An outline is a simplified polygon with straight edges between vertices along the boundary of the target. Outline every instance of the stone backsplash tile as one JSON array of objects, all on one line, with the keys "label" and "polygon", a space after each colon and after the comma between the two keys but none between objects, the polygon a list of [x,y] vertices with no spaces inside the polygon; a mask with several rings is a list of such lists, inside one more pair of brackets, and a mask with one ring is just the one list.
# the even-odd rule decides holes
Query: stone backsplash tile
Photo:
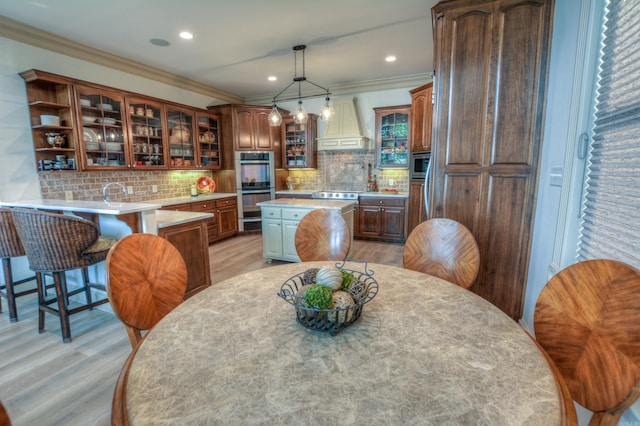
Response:
[{"label": "stone backsplash tile", "polygon": [[[376,176],[379,188],[393,187],[405,192],[409,190],[409,176],[408,169],[375,169],[375,150],[367,151],[324,151],[318,152],[318,170],[290,170],[289,174],[295,179],[296,189],[307,190],[320,190],[329,189],[334,190],[367,191],[367,185],[369,165],[371,165],[371,174]],[[391,179],[394,185],[389,184]]]},{"label": "stone backsplash tile", "polygon": [[[200,176],[211,176],[211,172],[191,171],[128,171],[80,172],[48,171],[39,173],[39,178],[42,198],[49,199],[65,199],[68,191],[72,193],[73,199],[99,201],[103,199],[102,188],[109,182],[120,182],[126,187],[132,186],[134,193],[124,196],[117,186],[111,186],[108,191],[111,200],[119,201],[140,202],[158,199],[178,197],[189,195],[191,186]],[[157,188],[157,192],[153,192],[154,184]]]}]

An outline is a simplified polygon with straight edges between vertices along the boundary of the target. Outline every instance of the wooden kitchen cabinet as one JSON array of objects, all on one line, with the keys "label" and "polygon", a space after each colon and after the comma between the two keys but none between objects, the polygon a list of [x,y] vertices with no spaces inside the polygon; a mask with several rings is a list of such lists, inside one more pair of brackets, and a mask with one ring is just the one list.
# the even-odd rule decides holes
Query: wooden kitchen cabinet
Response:
[{"label": "wooden kitchen cabinet", "polygon": [[220,119],[216,114],[202,113],[196,113],[197,127],[197,155],[196,159],[198,168],[214,170],[220,170],[222,166],[221,158],[220,139],[219,133],[220,123]]},{"label": "wooden kitchen cabinet", "polygon": [[237,197],[233,196],[224,198],[195,201],[188,203],[166,206],[161,209],[166,210],[190,211],[211,213],[214,217],[207,219],[206,226],[208,244],[212,244],[217,241],[237,234],[238,230],[238,222]]},{"label": "wooden kitchen cabinet", "polygon": [[167,127],[169,154],[169,167],[177,169],[196,169],[198,165],[196,158],[195,133],[195,111],[190,109],[175,105],[167,105],[165,108],[165,119]]},{"label": "wooden kitchen cabinet", "polygon": [[228,198],[217,199],[215,203],[216,205],[216,211],[218,218],[218,232],[217,239],[221,239],[236,235],[238,231],[238,216],[237,197],[226,197]]},{"label": "wooden kitchen cabinet", "polygon": [[158,228],[158,236],[164,238],[176,247],[182,256],[187,266],[188,276],[187,287],[185,293],[185,299],[202,290],[210,286],[211,282],[207,233],[207,220],[204,219]]},{"label": "wooden kitchen cabinet", "polygon": [[408,166],[411,117],[411,105],[398,106],[374,108],[376,124],[376,141],[377,163],[379,168],[407,168]]},{"label": "wooden kitchen cabinet", "polygon": [[553,0],[470,0],[442,2],[433,7],[435,67],[432,166],[431,217],[446,217],[460,222],[470,229],[479,244],[481,263],[478,277],[470,289],[501,309],[516,320],[521,319],[530,251],[544,113],[550,48]]},{"label": "wooden kitchen cabinet", "polygon": [[125,109],[129,124],[128,128],[130,144],[129,148],[132,161],[131,167],[138,169],[166,169],[168,156],[164,139],[165,129],[163,115],[164,117],[164,105],[160,103],[147,98],[139,97],[126,97],[126,107]]},{"label": "wooden kitchen cabinet", "polygon": [[410,151],[414,152],[431,151],[432,117],[433,113],[432,102],[433,82],[428,84],[421,86],[410,91],[412,97],[411,112],[412,110],[410,137]]},{"label": "wooden kitchen cabinet", "polygon": [[360,197],[357,209],[357,217],[356,236],[365,239],[372,239],[390,242],[405,242],[407,235],[407,217],[406,198],[394,197],[370,197]]},{"label": "wooden kitchen cabinet", "polygon": [[412,180],[410,183],[408,205],[408,218],[407,235],[409,235],[414,228],[428,218],[425,206],[424,187],[425,184],[424,180]]},{"label": "wooden kitchen cabinet", "polygon": [[[38,170],[75,170],[78,166],[78,159],[76,155],[76,150],[78,134],[73,112],[74,106],[73,86],[70,81],[52,74],[35,70],[31,70],[20,73],[25,82],[29,109],[33,143]],[[41,124],[41,115],[50,115],[59,117],[59,125]],[[56,138],[59,146],[55,146],[48,142],[49,138],[53,143]]]},{"label": "wooden kitchen cabinet", "polygon": [[78,148],[82,154],[81,160],[82,170],[98,170],[129,169],[132,165],[129,146],[130,146],[127,127],[127,114],[124,113],[126,106],[124,97],[121,93],[91,86],[76,85],[75,90],[78,104],[78,128],[82,127],[81,142]]},{"label": "wooden kitchen cabinet", "polygon": [[[221,136],[223,143],[223,169],[230,170],[235,169],[233,151],[276,151],[277,147],[272,128],[269,124],[268,116],[272,109],[268,106],[227,104],[208,107],[208,110],[219,115],[221,122]],[[290,113],[285,110],[280,110],[282,115],[286,116]]]},{"label": "wooden kitchen cabinet", "polygon": [[219,217],[218,217],[215,205],[215,200],[208,200],[206,201],[197,201],[189,204],[189,208],[191,211],[211,213],[214,216],[207,220],[207,228],[208,244],[212,244],[214,242],[218,240],[219,232],[218,234],[219,224],[218,226]]},{"label": "wooden kitchen cabinet", "polygon": [[317,122],[318,116],[313,114],[308,114],[308,119],[306,123],[302,124],[296,124],[293,116],[283,117],[282,128],[285,143],[282,149],[283,166],[288,169],[303,168],[317,168],[317,152],[316,148],[317,130]]},{"label": "wooden kitchen cabinet", "polygon": [[[19,73],[25,82],[32,127],[32,136],[36,159],[39,170],[119,170],[140,169],[144,170],[175,169],[204,169],[217,170],[221,168],[223,155],[222,150],[223,141],[220,132],[220,117],[208,111],[106,86],[32,69]],[[264,132],[269,133],[268,140],[274,141],[272,148],[280,146],[279,129],[277,133],[263,125],[270,109],[265,114],[255,114],[254,120],[259,122],[260,146],[264,145]],[[41,124],[41,115],[57,116],[60,120],[60,125]],[[62,142],[61,147],[53,147],[47,141],[47,135],[57,135]],[[228,157],[233,164],[233,154]],[[228,152],[234,152],[232,144]]]}]

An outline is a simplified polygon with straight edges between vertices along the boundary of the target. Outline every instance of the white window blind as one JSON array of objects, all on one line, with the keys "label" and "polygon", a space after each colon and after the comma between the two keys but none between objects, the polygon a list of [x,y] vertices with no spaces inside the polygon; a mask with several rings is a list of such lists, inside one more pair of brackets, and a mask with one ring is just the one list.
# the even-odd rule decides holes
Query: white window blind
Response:
[{"label": "white window blind", "polygon": [[596,95],[593,138],[587,171],[578,249],[578,260],[601,258],[616,259],[640,269],[640,0],[613,0],[607,4],[602,43],[600,70]]}]

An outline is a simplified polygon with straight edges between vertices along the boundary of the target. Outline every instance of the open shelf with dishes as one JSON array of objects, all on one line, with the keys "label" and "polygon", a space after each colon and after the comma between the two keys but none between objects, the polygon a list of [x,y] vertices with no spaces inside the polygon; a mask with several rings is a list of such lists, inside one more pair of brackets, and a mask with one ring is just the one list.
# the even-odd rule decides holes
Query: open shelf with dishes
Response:
[{"label": "open shelf with dishes", "polygon": [[317,152],[315,144],[317,136],[317,116],[313,114],[309,114],[306,123],[296,124],[293,116],[283,118],[282,124],[285,143],[283,147],[283,164],[287,169],[300,168],[316,168],[316,164]]},{"label": "open shelf with dishes", "polygon": [[142,98],[127,98],[127,106],[129,125],[129,130],[131,149],[132,167],[137,168],[166,168],[167,162],[167,154],[164,143],[164,129],[162,117],[164,113],[163,104]]},{"label": "open shelf with dishes", "polygon": [[377,162],[379,168],[407,168],[409,155],[409,135],[411,112],[411,105],[404,105],[402,106],[380,107],[374,109],[376,117],[376,136]]},{"label": "open shelf with dishes", "polygon": [[116,92],[109,92],[90,87],[76,86],[76,92],[79,114],[78,120],[82,127],[81,142],[81,150],[83,154],[83,169],[106,168],[125,168],[129,166],[128,154],[126,149],[125,126],[123,114],[124,102],[124,97]]},{"label": "open shelf with dishes", "polygon": [[35,155],[37,166],[39,171],[60,170],[77,170],[76,151],[76,136],[73,117],[73,86],[67,81],[49,73],[33,70],[20,73],[21,77],[25,80],[26,86]]},{"label": "open shelf with dishes", "polygon": [[209,114],[197,113],[197,122],[198,166],[199,167],[215,170],[221,169],[221,157],[219,131],[220,127],[219,124],[220,120],[218,116],[213,114]]}]

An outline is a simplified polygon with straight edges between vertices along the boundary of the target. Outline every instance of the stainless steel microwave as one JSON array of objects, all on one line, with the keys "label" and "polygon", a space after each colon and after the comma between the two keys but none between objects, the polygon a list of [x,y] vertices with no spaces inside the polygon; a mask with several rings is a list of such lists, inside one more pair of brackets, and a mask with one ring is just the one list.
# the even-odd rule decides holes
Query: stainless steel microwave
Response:
[{"label": "stainless steel microwave", "polygon": [[428,171],[429,164],[431,157],[431,152],[428,151],[424,152],[412,152],[410,155],[411,160],[410,163],[410,179],[415,180],[424,180]]}]

